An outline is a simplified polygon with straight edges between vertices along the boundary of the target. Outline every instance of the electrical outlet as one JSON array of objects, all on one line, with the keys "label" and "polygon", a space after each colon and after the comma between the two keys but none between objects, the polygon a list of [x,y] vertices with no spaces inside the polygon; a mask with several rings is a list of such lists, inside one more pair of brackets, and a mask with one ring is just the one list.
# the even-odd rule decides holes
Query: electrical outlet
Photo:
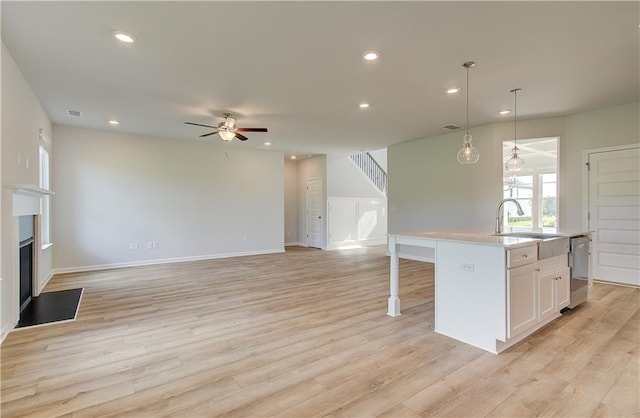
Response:
[{"label": "electrical outlet", "polygon": [[139,243],[137,242],[131,242],[129,246],[130,250],[136,251],[134,250],[139,250]]},{"label": "electrical outlet", "polygon": [[474,264],[472,263],[461,263],[460,265],[460,269],[461,271],[474,272]]}]

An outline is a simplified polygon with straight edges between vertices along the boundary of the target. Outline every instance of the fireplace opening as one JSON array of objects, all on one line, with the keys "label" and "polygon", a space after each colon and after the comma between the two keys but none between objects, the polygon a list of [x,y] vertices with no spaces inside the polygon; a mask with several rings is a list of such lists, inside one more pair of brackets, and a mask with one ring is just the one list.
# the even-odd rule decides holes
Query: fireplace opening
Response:
[{"label": "fireplace opening", "polygon": [[19,216],[19,254],[20,276],[20,312],[22,312],[31,301],[33,290],[33,280],[34,240],[34,215]]}]

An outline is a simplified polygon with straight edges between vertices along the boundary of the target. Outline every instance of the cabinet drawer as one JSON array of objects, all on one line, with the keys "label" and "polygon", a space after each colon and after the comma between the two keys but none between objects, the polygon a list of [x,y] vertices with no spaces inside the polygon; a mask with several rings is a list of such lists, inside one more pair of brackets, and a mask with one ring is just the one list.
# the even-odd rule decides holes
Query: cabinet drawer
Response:
[{"label": "cabinet drawer", "polygon": [[507,268],[512,268],[533,263],[537,261],[537,245],[533,245],[509,250],[508,249],[506,258]]}]

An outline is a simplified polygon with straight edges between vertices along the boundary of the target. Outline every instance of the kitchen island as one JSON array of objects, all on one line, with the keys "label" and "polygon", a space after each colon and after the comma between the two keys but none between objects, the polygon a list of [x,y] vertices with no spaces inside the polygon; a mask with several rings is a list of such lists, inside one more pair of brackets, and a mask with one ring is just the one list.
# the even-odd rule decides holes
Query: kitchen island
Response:
[{"label": "kitchen island", "polygon": [[[538,245],[542,239],[504,235],[515,232],[510,230],[496,236],[489,230],[418,232],[389,234],[388,245],[390,256],[390,296],[388,300],[388,316],[400,316],[400,301],[398,295],[399,279],[398,275],[399,249],[403,246],[427,247],[434,250],[435,270],[435,332],[448,336],[496,354],[506,349],[560,316],[560,310],[569,305],[570,287],[570,276],[568,264],[568,246],[552,257],[538,261]],[[580,231],[546,230],[540,232],[568,238],[589,233]]]}]

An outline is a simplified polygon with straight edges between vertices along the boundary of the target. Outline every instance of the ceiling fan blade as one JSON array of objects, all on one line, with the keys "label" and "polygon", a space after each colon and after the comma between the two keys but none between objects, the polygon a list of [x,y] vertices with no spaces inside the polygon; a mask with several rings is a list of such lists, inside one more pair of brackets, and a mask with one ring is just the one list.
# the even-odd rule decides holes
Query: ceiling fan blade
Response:
[{"label": "ceiling fan blade", "polygon": [[201,138],[204,137],[207,137],[214,134],[218,133],[218,131],[213,131],[215,132],[212,132],[198,136]]},{"label": "ceiling fan blade", "polygon": [[201,124],[189,122],[185,122],[185,124],[197,126],[212,128],[217,129],[217,126],[213,126]]},{"label": "ceiling fan blade", "polygon": [[245,141],[249,139],[245,136],[241,134],[236,132],[236,133],[235,137],[242,141]]},{"label": "ceiling fan blade", "polygon": [[237,131],[246,132],[268,132],[267,128],[237,128]]}]

